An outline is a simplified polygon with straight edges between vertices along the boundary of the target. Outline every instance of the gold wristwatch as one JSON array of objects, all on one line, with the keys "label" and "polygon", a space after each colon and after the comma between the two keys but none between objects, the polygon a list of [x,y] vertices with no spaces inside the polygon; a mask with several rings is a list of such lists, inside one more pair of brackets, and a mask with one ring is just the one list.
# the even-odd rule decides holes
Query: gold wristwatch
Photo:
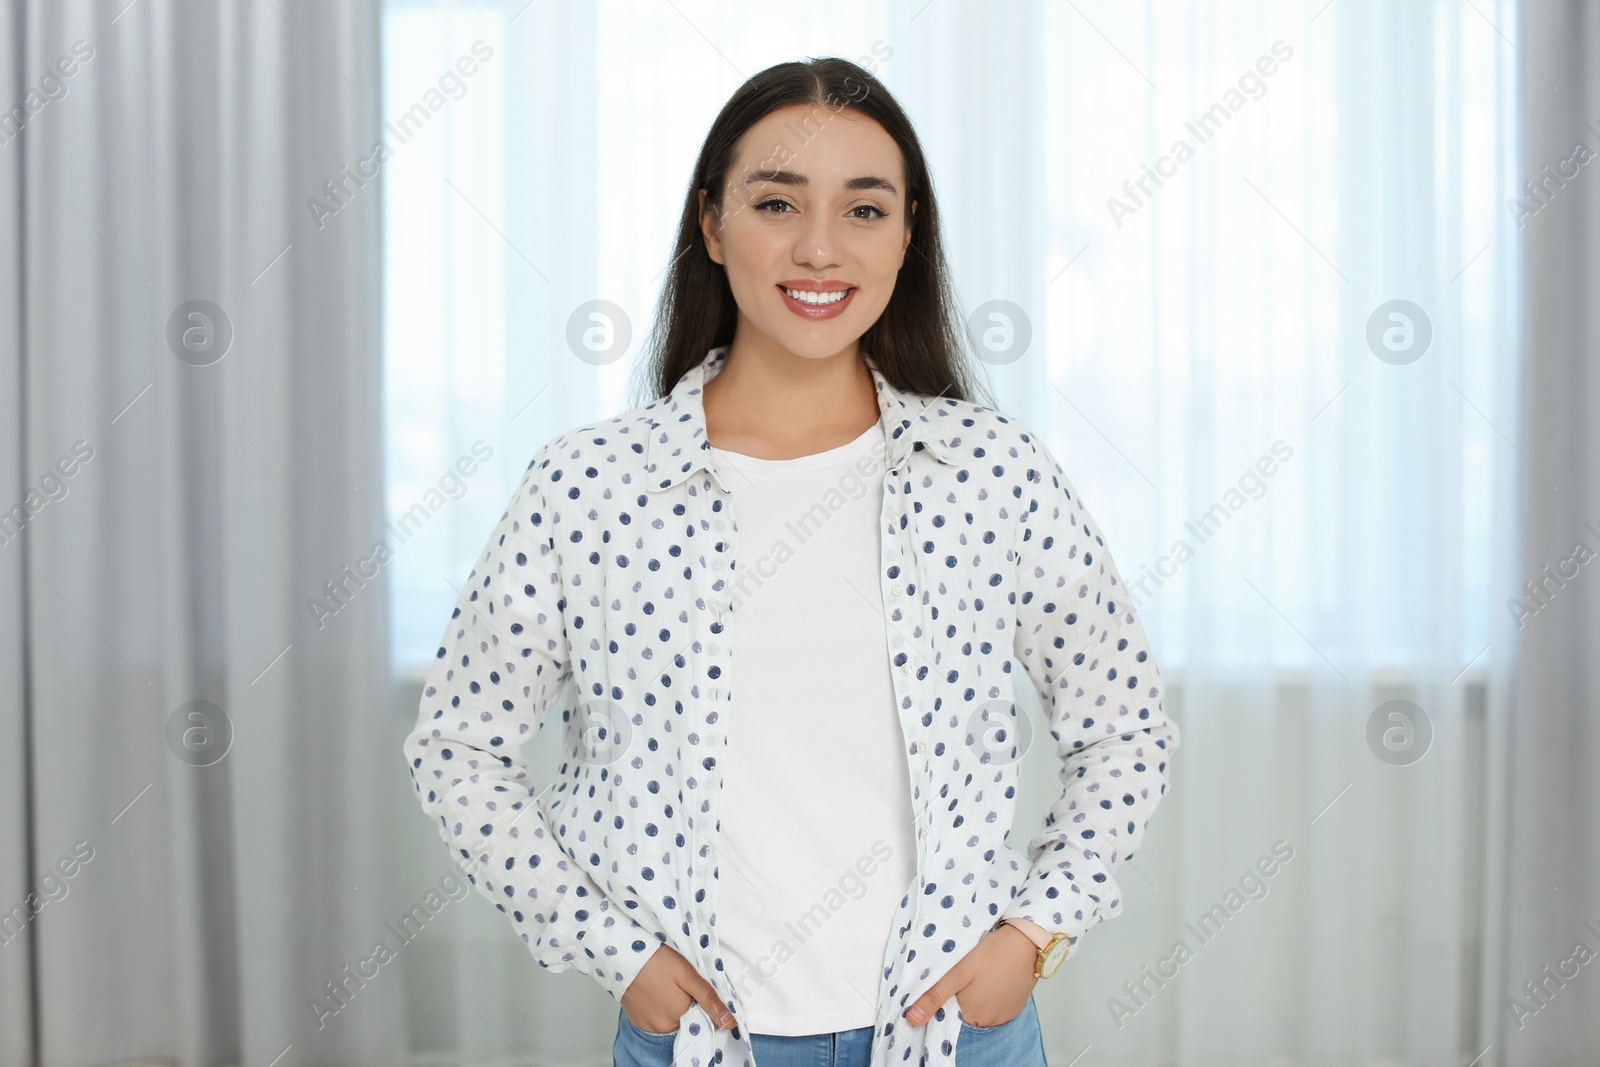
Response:
[{"label": "gold wristwatch", "polygon": [[[1038,952],[1034,973],[1036,978],[1047,978],[1053,976],[1068,956],[1073,946],[1073,942],[1069,934],[1063,931],[1043,931],[1048,939],[1041,943],[1025,930],[1018,926],[1019,931],[1030,938],[1036,945]],[[991,929],[996,930],[1003,925],[1007,925],[1007,918],[1001,917]]]}]

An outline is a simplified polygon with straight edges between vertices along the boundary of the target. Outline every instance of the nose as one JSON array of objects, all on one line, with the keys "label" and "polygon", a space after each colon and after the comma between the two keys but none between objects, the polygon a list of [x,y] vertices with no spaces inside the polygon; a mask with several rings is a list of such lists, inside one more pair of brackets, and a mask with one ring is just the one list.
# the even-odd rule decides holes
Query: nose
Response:
[{"label": "nose", "polygon": [[818,270],[837,267],[840,261],[840,243],[833,229],[833,220],[818,214],[813,214],[805,219],[796,232],[793,259],[796,264]]}]

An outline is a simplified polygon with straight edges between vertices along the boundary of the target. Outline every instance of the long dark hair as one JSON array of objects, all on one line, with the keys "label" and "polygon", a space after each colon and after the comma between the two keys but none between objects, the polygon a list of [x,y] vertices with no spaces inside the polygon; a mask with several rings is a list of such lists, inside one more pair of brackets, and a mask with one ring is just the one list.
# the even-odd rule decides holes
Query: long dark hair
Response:
[{"label": "long dark hair", "polygon": [[973,402],[979,389],[944,254],[938,207],[923,151],[906,114],[884,87],[863,66],[839,57],[820,57],[776,64],[749,78],[726,103],[709,130],[690,181],[680,221],[673,260],[642,361],[646,402],[665,395],[715,347],[732,344],[738,309],[723,266],[711,260],[700,224],[699,189],[707,189],[706,206],[719,212],[724,188],[740,137],[769,113],[792,104],[811,104],[832,113],[846,107],[874,119],[898,144],[907,176],[906,205],[917,202],[909,248],[887,307],[859,341],[888,381],[904,391]]}]

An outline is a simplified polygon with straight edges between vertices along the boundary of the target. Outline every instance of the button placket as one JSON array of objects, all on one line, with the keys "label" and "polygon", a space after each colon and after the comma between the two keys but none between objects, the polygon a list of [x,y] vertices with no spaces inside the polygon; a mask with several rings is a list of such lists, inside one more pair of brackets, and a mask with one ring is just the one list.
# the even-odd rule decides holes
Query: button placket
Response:
[{"label": "button placket", "polygon": [[[705,697],[711,701],[722,701],[731,665],[731,645],[726,620],[731,613],[732,593],[737,572],[737,526],[732,514],[732,494],[725,489],[712,467],[708,467],[716,484],[720,510],[710,510],[709,525],[714,538],[723,544],[723,550],[716,555],[715,572],[723,580],[724,590],[720,595],[707,590],[705,597],[719,632],[713,632],[706,646],[706,654],[719,669],[720,681],[709,681]],[[719,724],[726,717],[719,714]]]},{"label": "button placket", "polygon": [[[890,470],[885,477],[883,527],[886,532],[880,586],[884,599],[884,620],[889,632],[891,678],[899,706],[907,707],[900,716],[906,740],[905,748],[917,847],[917,884],[919,892],[930,864],[928,820],[931,801],[926,773],[927,745],[921,738],[920,708],[925,704],[921,694],[929,682],[913,677],[911,663],[918,654],[914,633],[920,626],[920,608],[915,599],[907,596],[907,585],[917,586],[913,570],[916,558],[908,526],[901,528],[899,518],[910,511],[902,489],[894,484],[898,472]],[[919,782],[925,790],[920,801],[916,792]],[[906,661],[896,666],[895,659],[902,655]],[[899,621],[892,621],[896,610],[900,615]],[[922,925],[919,910],[916,925]]]},{"label": "button placket", "polygon": [[[715,543],[722,542],[722,550],[712,552],[711,580],[697,592],[709,609],[711,619],[718,629],[710,632],[704,646],[705,662],[719,669],[717,679],[705,679],[704,700],[717,714],[714,730],[718,737],[726,739],[729,724],[727,692],[731,672],[732,640],[728,621],[732,615],[732,592],[737,574],[737,524],[732,512],[732,495],[717,478],[714,467],[707,468],[715,485],[716,498],[708,498],[704,506],[707,522]],[[710,921],[716,907],[717,892],[709,871],[718,864],[717,856],[708,856],[707,862],[696,867],[704,876],[695,887],[703,894],[703,929],[709,933],[710,959],[717,960],[721,958],[719,931]],[[711,810],[696,817],[705,820],[705,826],[716,827],[720,820],[721,781],[711,784],[709,788]],[[728,1002],[734,993],[725,971],[718,967],[712,980],[718,992]],[[721,778],[723,753],[718,753],[717,769],[711,773]],[[720,578],[724,587],[720,593],[710,587]],[[720,509],[714,510],[709,499],[720,501]]]}]

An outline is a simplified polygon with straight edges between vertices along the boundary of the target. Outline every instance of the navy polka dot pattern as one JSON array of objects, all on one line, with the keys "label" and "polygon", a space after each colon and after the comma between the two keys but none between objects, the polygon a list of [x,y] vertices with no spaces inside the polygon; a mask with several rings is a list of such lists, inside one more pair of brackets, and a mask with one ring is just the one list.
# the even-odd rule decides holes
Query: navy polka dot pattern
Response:
[{"label": "navy polka dot pattern", "polygon": [[[710,981],[737,1015],[741,1006],[724,970],[715,927],[722,758],[740,713],[734,588],[742,577],[731,495],[707,443],[701,387],[725,365],[727,347],[715,349],[666,396],[629,413],[558,434],[536,453],[461,595],[425,684],[417,724],[403,748],[422,805],[481,892],[505,912],[541,967],[589,973],[617,1000],[657,947],[668,943]],[[1146,638],[1092,518],[1046,445],[1015,420],[980,405],[905,393],[890,385],[870,358],[886,445],[881,577],[888,655],[904,740],[911,784],[918,866],[889,932],[877,1002],[872,1064],[954,1064],[961,1022],[952,997],[920,1028],[902,1014],[1002,917],[1019,916],[1076,939],[1122,909],[1115,869],[1141,845],[1149,819],[1166,790],[1180,730],[1163,710],[1163,687]],[[1028,725],[1014,705],[1017,661],[1045,709],[1063,788],[1039,830],[1019,849],[1008,842]],[[754,1064],[745,1032],[718,1030],[697,1003],[683,1016],[673,1052],[680,1067]],[[537,791],[520,747],[560,707],[565,739],[555,782]]]}]

